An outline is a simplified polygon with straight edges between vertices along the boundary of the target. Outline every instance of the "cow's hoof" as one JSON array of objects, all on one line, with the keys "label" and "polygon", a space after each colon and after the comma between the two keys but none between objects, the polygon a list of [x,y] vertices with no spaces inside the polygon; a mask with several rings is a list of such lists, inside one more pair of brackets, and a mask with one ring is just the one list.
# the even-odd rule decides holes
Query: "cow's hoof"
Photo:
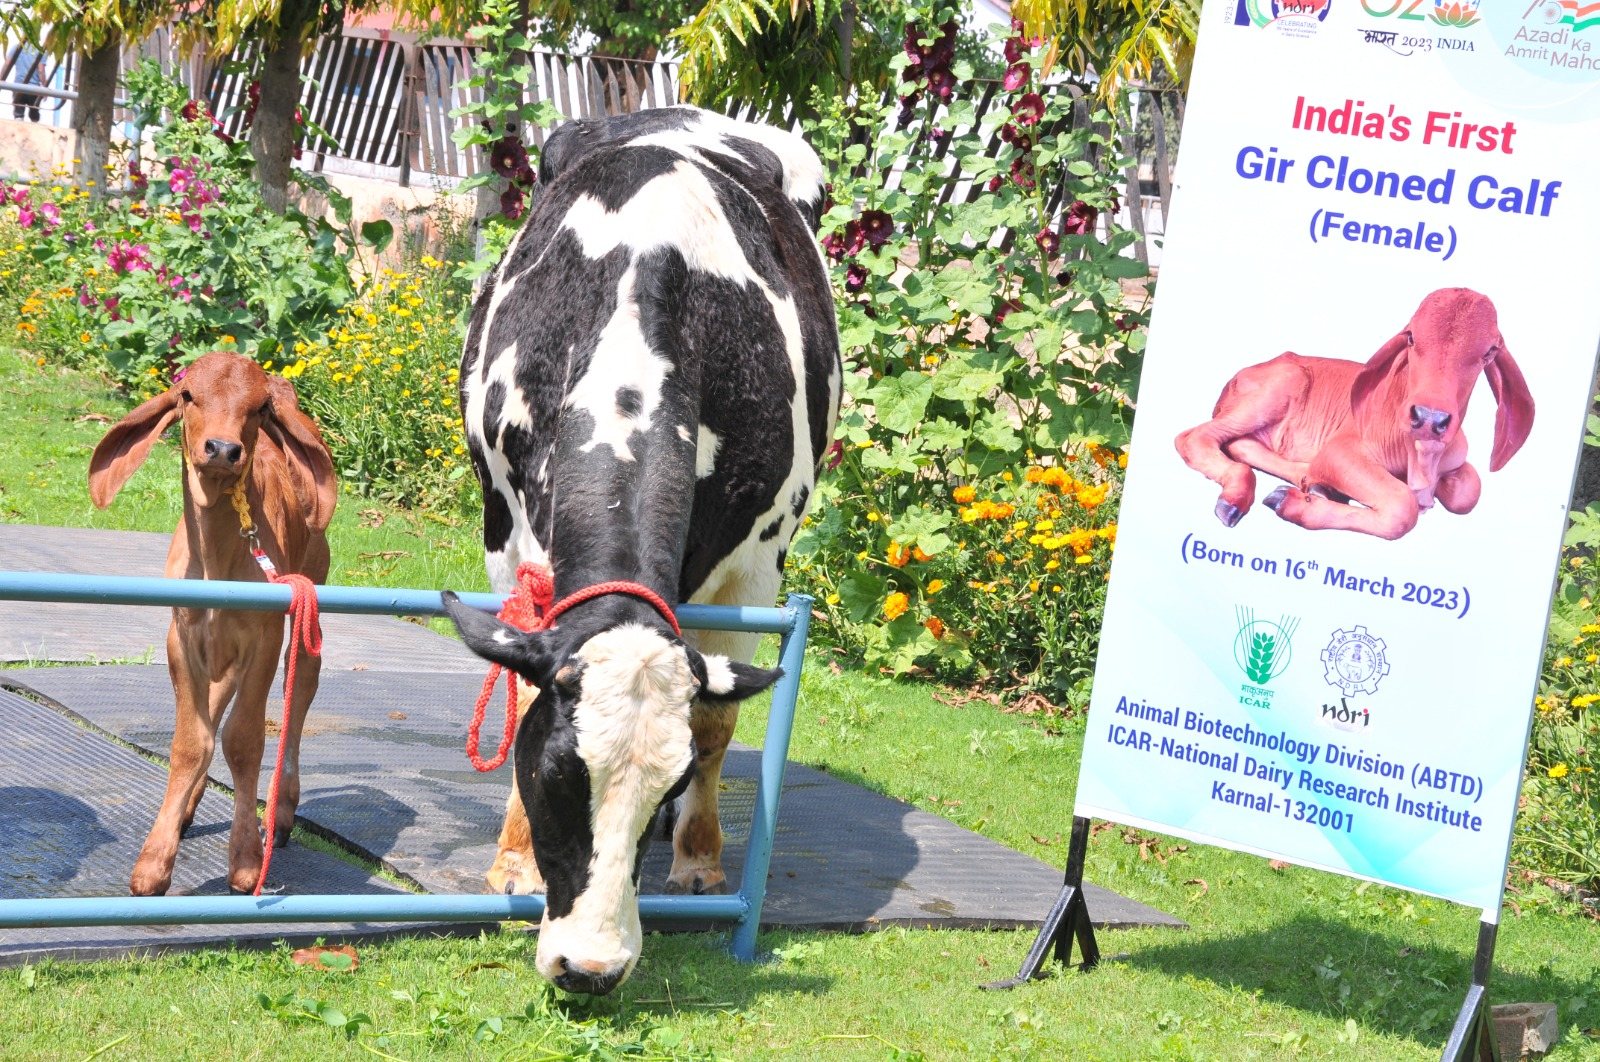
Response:
[{"label": "cow's hoof", "polygon": [[1273,490],[1262,502],[1274,512],[1279,512],[1291,489],[1287,486],[1281,486]]},{"label": "cow's hoof", "polygon": [[170,876],[163,878],[156,876],[142,876],[136,871],[130,883],[130,895],[144,897],[165,895],[170,885]]},{"label": "cow's hoof", "polygon": [[501,850],[486,876],[490,892],[507,895],[524,895],[543,894],[546,890],[545,883],[531,855],[508,850]]},{"label": "cow's hoof", "polygon": [[666,894],[677,895],[722,895],[728,893],[729,887],[725,875],[720,871],[705,870],[682,875],[669,876],[663,890]]},{"label": "cow's hoof", "polygon": [[1236,526],[1244,514],[1244,510],[1230,503],[1224,499],[1219,499],[1215,507],[1215,514],[1224,525],[1230,528]]}]

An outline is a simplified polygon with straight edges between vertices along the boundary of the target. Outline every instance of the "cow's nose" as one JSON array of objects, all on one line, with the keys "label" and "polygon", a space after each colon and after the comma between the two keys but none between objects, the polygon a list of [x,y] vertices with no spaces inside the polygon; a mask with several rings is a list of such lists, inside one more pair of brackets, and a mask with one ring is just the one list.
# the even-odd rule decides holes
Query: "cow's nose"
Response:
[{"label": "cow's nose", "polygon": [[583,961],[573,961],[563,957],[556,961],[562,972],[554,979],[554,983],[565,991],[598,996],[609,994],[623,979],[628,968],[625,963],[609,969],[606,964]]},{"label": "cow's nose", "polygon": [[1452,414],[1419,405],[1412,405],[1410,411],[1412,429],[1417,430],[1429,429],[1436,435],[1442,435],[1448,428],[1452,419]]},{"label": "cow's nose", "polygon": [[218,439],[207,439],[204,444],[204,452],[208,460],[214,462],[219,460],[230,465],[237,464],[242,456],[242,444]]}]

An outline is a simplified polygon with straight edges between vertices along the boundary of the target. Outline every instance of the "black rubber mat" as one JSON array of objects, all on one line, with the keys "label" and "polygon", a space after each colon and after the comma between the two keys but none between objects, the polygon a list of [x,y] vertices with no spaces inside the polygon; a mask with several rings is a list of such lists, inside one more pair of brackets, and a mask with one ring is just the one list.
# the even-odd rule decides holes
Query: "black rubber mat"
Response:
[{"label": "black rubber mat", "polygon": [[[131,750],[80,725],[63,714],[10,691],[0,692],[0,836],[0,899],[126,895],[131,868],[162,799],[167,770]],[[0,929],[0,965],[42,955],[101,957],[211,942],[361,934],[384,928],[365,924],[312,925],[91,927],[23,930]],[[226,867],[232,796],[208,790],[181,845],[170,895],[227,895]],[[274,854],[267,888],[282,892],[357,893],[398,891],[349,862],[293,844]]]},{"label": "black rubber mat", "polygon": [[[66,604],[42,602],[6,602],[7,623],[0,625],[0,660],[15,662],[84,661],[165,661],[165,642],[172,611],[163,607]],[[0,524],[0,569],[90,574],[105,572],[134,576],[162,577],[170,536],[165,534]],[[412,622],[381,616],[327,614],[322,618],[326,636],[325,669],[417,670],[480,673],[482,663],[459,643]]]},{"label": "black rubber mat", "polygon": [[[470,768],[461,746],[481,678],[469,674],[329,672],[311,709],[302,748],[302,815],[435,892],[476,892],[483,889],[510,783],[509,768],[484,776]],[[763,922],[774,925],[852,928],[884,923],[972,926],[1037,925],[1061,886],[1061,871],[961,828],[946,820],[803,766],[788,765]],[[0,682],[25,685],[136,745],[165,754],[172,730],[172,696],[165,668],[120,665],[22,670],[0,673]],[[729,754],[720,801],[726,839],[724,869],[737,882],[748,834],[759,753],[737,745]],[[1097,925],[1182,925],[1162,912],[1089,885],[1087,899]],[[643,877],[644,892],[658,891],[670,864],[670,846],[660,839],[650,846]],[[484,737],[499,731],[492,720]]]}]

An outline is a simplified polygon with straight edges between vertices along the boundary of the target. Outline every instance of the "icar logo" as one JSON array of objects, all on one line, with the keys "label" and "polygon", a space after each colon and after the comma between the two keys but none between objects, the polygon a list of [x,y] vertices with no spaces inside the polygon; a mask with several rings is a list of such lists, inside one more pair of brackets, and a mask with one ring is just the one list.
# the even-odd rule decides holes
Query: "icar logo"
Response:
[{"label": "icar logo", "polygon": [[1241,685],[1240,703],[1251,707],[1270,708],[1273,692],[1267,685],[1286,670],[1292,658],[1292,637],[1300,622],[1299,618],[1283,615],[1275,621],[1256,618],[1253,609],[1239,605],[1236,610],[1238,626],[1233,645],[1234,659],[1250,683]]}]

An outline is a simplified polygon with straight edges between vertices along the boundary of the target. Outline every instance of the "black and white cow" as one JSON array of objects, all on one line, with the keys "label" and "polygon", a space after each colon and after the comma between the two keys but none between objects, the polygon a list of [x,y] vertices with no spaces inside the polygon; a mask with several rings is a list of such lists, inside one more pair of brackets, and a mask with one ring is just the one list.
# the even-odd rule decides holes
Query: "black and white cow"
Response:
[{"label": "black and white cow", "polygon": [[[471,453],[484,492],[487,565],[496,590],[510,591],[520,561],[550,562],[558,598],[604,580],[637,580],[670,601],[769,604],[777,597],[787,545],[800,524],[837,414],[841,375],[833,302],[814,232],[822,200],[822,168],[813,150],[793,134],[685,106],[563,126],[550,137],[541,162],[542,195],[474,307],[461,368],[461,399]],[[739,699],[768,686],[779,673],[749,666],[758,636],[702,631],[682,641],[647,603],[613,594],[576,606],[549,631],[527,636],[452,601],[452,614],[468,645],[538,688],[515,741],[515,786],[489,884],[498,891],[547,893],[536,962],[541,974],[570,990],[604,994],[627,977],[639,955],[638,872],[650,822],[664,801],[679,798],[667,892],[725,892],[716,796]]]}]

